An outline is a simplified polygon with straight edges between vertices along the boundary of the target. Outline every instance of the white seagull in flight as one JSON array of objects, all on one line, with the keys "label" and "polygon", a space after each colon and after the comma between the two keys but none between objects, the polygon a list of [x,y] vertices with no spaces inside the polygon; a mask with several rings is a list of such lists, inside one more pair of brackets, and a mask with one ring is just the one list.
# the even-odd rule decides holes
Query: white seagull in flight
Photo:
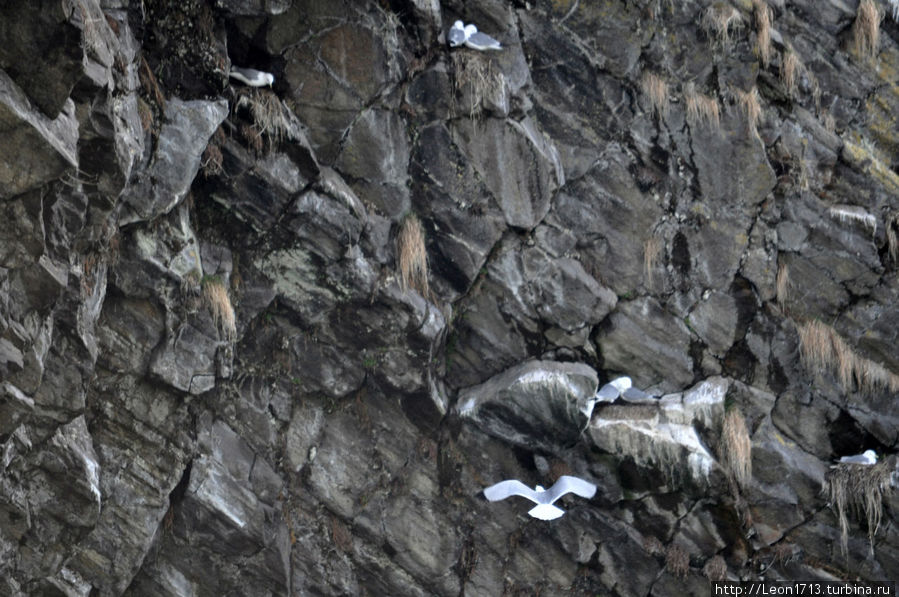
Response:
[{"label": "white seagull in flight", "polygon": [[518,480],[508,480],[500,482],[484,489],[484,495],[490,501],[497,501],[505,499],[511,496],[519,496],[524,497],[538,504],[527,513],[533,517],[543,520],[553,520],[560,517],[564,514],[563,510],[552,504],[567,493],[572,493],[588,499],[594,496],[597,489],[596,485],[576,477],[562,475],[551,488],[545,489],[538,484],[533,490]]}]

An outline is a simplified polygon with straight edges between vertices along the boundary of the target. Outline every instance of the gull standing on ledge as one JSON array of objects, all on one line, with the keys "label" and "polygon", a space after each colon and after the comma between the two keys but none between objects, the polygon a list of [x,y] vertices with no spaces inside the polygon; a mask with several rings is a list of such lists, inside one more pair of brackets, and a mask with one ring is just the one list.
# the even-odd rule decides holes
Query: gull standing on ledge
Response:
[{"label": "gull standing on ledge", "polygon": [[490,501],[498,501],[513,496],[524,497],[538,504],[527,513],[533,517],[543,520],[553,520],[560,517],[564,514],[563,510],[552,504],[568,492],[590,499],[595,495],[597,488],[594,484],[576,477],[562,475],[553,486],[546,490],[538,484],[534,490],[517,480],[506,480],[484,489],[484,495]]},{"label": "gull standing on ledge", "polygon": [[249,86],[255,87],[272,86],[275,77],[270,73],[265,72],[250,68],[243,68],[232,65],[229,76],[238,80]]}]

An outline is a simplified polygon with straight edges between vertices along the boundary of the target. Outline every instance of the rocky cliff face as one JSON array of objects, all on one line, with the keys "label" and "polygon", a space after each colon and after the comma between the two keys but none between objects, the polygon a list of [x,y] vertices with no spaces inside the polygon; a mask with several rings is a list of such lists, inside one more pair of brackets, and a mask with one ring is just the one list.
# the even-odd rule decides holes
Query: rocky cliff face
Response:
[{"label": "rocky cliff face", "polygon": [[[0,595],[705,595],[709,579],[899,579],[898,501],[891,480],[899,438],[899,282],[899,85],[899,29],[881,0],[556,0],[550,1],[68,0],[0,5]],[[597,483],[596,498],[561,500],[567,515],[551,523],[530,519],[522,502],[487,503],[481,489],[507,477],[547,486],[564,473]],[[499,53],[447,48],[444,32],[459,18],[501,40]],[[636,403],[595,401],[597,387],[620,374],[659,397]],[[227,77],[232,64],[274,73],[273,88],[249,88]],[[835,458],[869,449],[882,455],[879,465],[829,467]]]}]

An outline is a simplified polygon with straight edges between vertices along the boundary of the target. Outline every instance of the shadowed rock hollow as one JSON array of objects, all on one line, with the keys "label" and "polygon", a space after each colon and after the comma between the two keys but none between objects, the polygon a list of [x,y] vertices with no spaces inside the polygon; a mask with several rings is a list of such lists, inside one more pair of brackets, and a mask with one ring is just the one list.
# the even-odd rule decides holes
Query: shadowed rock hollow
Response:
[{"label": "shadowed rock hollow", "polygon": [[[899,27],[883,0],[586,1],[70,0],[4,4],[0,13],[0,595],[93,595],[707,595],[709,579],[899,579],[898,501],[889,479],[899,446],[899,282]],[[598,485],[594,499],[562,498],[565,516],[550,523],[529,518],[522,500],[487,503],[480,490],[504,478],[548,486],[567,473]],[[869,449],[881,455],[875,495],[882,519],[829,504],[823,486],[859,476],[831,472],[834,459]],[[445,33],[456,19],[474,23],[504,45],[499,53],[447,48]],[[659,398],[634,403],[594,401],[597,387],[622,374]],[[273,87],[248,88],[227,77],[231,64],[274,73]],[[878,36],[855,15],[873,5]],[[424,234],[399,234],[413,220]]]}]

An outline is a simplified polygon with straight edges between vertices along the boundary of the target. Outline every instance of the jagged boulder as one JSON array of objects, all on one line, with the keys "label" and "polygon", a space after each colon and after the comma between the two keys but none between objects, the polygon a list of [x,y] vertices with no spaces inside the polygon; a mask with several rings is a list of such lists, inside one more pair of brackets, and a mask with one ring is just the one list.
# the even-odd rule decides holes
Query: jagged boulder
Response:
[{"label": "jagged boulder", "polygon": [[543,361],[532,361],[512,368],[479,385],[459,391],[455,412],[461,417],[470,420],[486,433],[519,446],[536,446],[549,451],[560,450],[577,442],[587,422],[587,412],[598,385],[597,373],[588,366],[580,363],[559,363]]}]

